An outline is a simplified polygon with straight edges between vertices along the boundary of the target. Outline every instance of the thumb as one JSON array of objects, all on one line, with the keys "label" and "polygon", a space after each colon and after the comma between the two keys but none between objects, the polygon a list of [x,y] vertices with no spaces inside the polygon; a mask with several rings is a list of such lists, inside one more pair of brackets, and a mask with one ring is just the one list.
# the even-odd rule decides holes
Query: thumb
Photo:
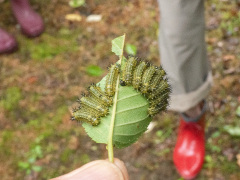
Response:
[{"label": "thumb", "polygon": [[69,173],[56,178],[50,180],[94,180],[98,179],[103,180],[101,179],[108,180],[127,180],[129,179],[126,167],[122,161],[116,158],[114,159],[114,163],[112,163],[107,160],[97,160],[89,163]]}]

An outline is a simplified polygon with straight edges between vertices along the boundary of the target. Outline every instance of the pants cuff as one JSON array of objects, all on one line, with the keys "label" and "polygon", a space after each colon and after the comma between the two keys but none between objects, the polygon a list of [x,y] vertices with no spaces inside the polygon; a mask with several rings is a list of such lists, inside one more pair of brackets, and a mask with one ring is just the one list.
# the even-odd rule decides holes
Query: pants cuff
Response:
[{"label": "pants cuff", "polygon": [[182,117],[185,122],[197,122],[200,118],[201,120],[201,118],[206,111],[207,109],[207,104],[205,99],[204,102],[201,112],[198,116],[194,118],[189,118],[191,117],[186,116],[186,114],[182,113],[181,114]]},{"label": "pants cuff", "polygon": [[209,72],[206,81],[196,90],[185,94],[171,95],[170,98],[170,104],[168,110],[175,111],[182,113],[186,111],[195,106],[204,99],[206,98],[210,90],[211,86],[213,82],[212,78],[212,74],[213,73]]}]

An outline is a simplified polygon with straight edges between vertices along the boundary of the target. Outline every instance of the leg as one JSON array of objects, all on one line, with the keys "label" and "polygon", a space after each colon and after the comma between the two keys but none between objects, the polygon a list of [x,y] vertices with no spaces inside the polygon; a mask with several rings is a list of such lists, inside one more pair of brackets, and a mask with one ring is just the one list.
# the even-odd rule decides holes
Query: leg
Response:
[{"label": "leg", "polygon": [[174,151],[173,159],[176,167],[181,176],[187,179],[190,179],[195,177],[201,169],[204,159],[205,150],[204,129],[205,112],[206,106],[203,102],[209,92],[212,80],[209,65],[207,58],[204,38],[205,32],[204,9],[204,0],[158,0],[161,14],[160,27],[160,48],[161,62],[163,67],[167,72],[170,83],[172,87],[172,94],[169,109],[182,113],[177,142]]},{"label": "leg", "polygon": [[172,87],[172,95],[171,99],[170,110],[181,112],[185,112],[196,105],[206,97],[209,91],[211,83],[211,75],[206,53],[204,38],[205,31],[204,8],[203,0],[196,0],[192,1],[186,0],[167,0],[169,1],[159,0],[161,17],[160,24],[160,52],[162,65],[168,74],[169,81]]}]

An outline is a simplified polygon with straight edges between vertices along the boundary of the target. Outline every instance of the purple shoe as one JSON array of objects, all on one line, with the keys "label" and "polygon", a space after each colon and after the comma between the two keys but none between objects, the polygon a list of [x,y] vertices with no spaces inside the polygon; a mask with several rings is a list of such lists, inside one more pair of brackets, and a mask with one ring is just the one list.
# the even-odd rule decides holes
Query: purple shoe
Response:
[{"label": "purple shoe", "polygon": [[6,53],[10,53],[17,49],[17,43],[15,39],[12,35],[9,34],[5,31],[0,28],[0,54]]},{"label": "purple shoe", "polygon": [[35,37],[40,35],[44,30],[44,26],[43,21],[39,14],[36,13],[31,7],[28,1],[29,0],[11,0],[11,4],[13,12],[17,20],[21,27],[22,32],[26,35],[30,37]]}]

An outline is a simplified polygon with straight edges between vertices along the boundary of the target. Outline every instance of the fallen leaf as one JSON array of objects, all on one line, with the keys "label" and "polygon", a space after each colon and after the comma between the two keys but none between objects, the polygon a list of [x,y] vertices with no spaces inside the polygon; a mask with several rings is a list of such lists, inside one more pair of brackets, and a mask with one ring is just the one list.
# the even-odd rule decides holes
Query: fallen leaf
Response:
[{"label": "fallen leaf", "polygon": [[223,57],[223,61],[228,61],[236,59],[235,58],[235,56],[233,55],[226,55]]},{"label": "fallen leaf", "polygon": [[76,21],[80,22],[82,19],[82,17],[78,14],[67,14],[65,17],[66,20],[71,21]]},{"label": "fallen leaf", "polygon": [[102,15],[101,15],[91,14],[93,15],[89,15],[86,20],[88,22],[98,22],[102,19]]},{"label": "fallen leaf", "polygon": [[235,79],[230,76],[226,76],[228,77],[223,78],[220,83],[223,87],[227,89],[231,88],[235,80],[233,80]]}]

